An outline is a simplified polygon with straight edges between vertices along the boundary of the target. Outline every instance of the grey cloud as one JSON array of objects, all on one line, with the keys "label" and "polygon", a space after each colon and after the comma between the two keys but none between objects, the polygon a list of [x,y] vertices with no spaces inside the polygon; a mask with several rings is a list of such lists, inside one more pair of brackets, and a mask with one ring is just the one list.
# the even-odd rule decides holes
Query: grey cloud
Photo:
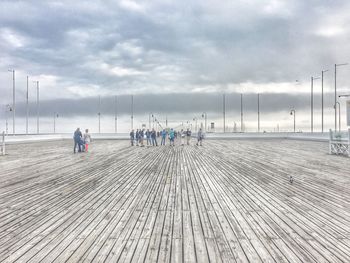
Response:
[{"label": "grey cloud", "polygon": [[[146,94],[134,96],[134,115],[143,115],[151,113],[157,114],[174,114],[183,115],[189,117],[200,115],[204,112],[210,113],[216,115],[221,115],[223,110],[223,94],[197,94],[194,93],[190,94]],[[99,111],[99,100],[97,96],[93,98],[45,100],[40,102],[40,116],[52,116],[55,111],[64,117],[85,116],[96,116]],[[292,109],[299,111],[308,111],[310,107],[310,96],[306,94],[297,95],[277,94],[260,94],[260,111],[266,114],[274,114],[278,112],[288,112]],[[239,115],[240,110],[240,94],[236,93],[225,94],[227,113]],[[130,116],[131,112],[131,95],[125,95],[123,96],[117,96],[117,111],[119,116],[124,115]],[[243,94],[244,112],[249,114],[257,112],[257,94]],[[114,115],[115,111],[114,97],[111,96],[107,97],[101,97],[101,105],[100,112],[104,115]],[[333,104],[333,97],[331,93],[325,93],[325,108],[329,110]],[[17,116],[24,117],[26,113],[25,104],[22,102],[17,104]],[[315,105],[315,111],[321,107],[321,98],[319,93],[314,96]],[[36,116],[36,102],[31,102],[29,111],[31,116]],[[0,115],[5,115],[3,109]]]},{"label": "grey cloud", "polygon": [[[118,2],[70,1],[2,1],[1,5],[0,28],[8,28],[21,35],[28,38],[29,43],[22,47],[14,48],[3,45],[0,55],[10,61],[12,66],[34,75],[45,74],[57,76],[59,81],[58,86],[66,91],[66,97],[73,96],[67,87],[74,85],[95,85],[113,94],[116,92],[127,93],[131,90],[145,90],[151,93],[170,87],[174,89],[184,87],[213,85],[222,86],[250,81],[255,83],[286,82],[306,78],[333,64],[350,61],[350,51],[344,43],[348,43],[350,39],[349,32],[329,39],[316,36],[314,31],[320,27],[325,19],[342,13],[350,7],[347,1],[303,1],[285,1],[290,16],[279,14],[264,14],[256,8],[246,6],[245,1],[223,2],[222,6],[217,6],[215,1],[198,2],[194,1],[167,3],[161,1],[153,3],[138,1],[139,5],[145,5],[145,12],[136,12],[121,8]],[[116,76],[98,69],[100,61],[115,67],[129,68],[145,74]],[[121,48],[123,43],[133,43],[142,50],[135,55]],[[350,85],[349,80],[343,79],[343,85]]]}]

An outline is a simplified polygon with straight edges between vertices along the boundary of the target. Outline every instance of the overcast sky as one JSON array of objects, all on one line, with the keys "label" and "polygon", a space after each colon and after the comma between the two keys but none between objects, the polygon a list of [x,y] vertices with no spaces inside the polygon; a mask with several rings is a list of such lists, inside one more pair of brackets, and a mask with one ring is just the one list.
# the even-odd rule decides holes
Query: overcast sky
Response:
[{"label": "overcast sky", "polygon": [[[30,98],[35,99],[34,79],[40,81],[40,98],[54,108],[71,103],[71,99],[94,99],[99,95],[104,96],[133,94],[206,93],[249,93],[283,94],[285,108],[295,105],[306,109],[310,88],[310,76],[320,76],[321,70],[330,69],[325,74],[325,92],[333,92],[334,83],[334,63],[350,62],[350,1],[344,0],[321,1],[287,0],[197,1],[187,0],[169,1],[165,0],[139,1],[124,0],[120,1],[34,1],[1,0],[0,5],[0,105],[12,103],[12,77],[8,69],[16,69],[16,94],[18,102],[25,100],[26,76],[29,75]],[[350,93],[349,66],[339,67],[338,82],[339,93]],[[202,110],[197,100],[192,110],[190,102],[183,106],[179,98],[173,107],[185,108],[189,111]],[[320,93],[320,81],[315,83],[315,93]],[[76,107],[75,112],[83,114],[87,109]],[[202,105],[210,106],[211,102],[203,97]],[[276,104],[278,111],[281,106]]]}]

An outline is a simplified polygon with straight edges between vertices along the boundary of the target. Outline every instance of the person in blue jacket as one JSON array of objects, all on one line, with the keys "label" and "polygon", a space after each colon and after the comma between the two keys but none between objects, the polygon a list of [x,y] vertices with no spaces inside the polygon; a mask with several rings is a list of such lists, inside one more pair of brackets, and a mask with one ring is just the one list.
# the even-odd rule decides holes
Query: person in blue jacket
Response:
[{"label": "person in blue jacket", "polygon": [[80,128],[79,129],[78,127],[74,133],[73,137],[74,141],[74,153],[76,153],[76,149],[78,145],[78,152],[82,152],[83,141],[82,138],[82,134],[80,130]]}]

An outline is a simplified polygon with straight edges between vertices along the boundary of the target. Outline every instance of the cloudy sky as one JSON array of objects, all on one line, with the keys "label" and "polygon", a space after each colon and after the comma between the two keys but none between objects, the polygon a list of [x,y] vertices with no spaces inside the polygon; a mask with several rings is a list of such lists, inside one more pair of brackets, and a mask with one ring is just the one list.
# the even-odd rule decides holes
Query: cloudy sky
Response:
[{"label": "cloudy sky", "polygon": [[[151,111],[160,115],[173,115],[174,121],[185,121],[205,111],[221,126],[218,120],[222,114],[221,97],[223,93],[228,94],[228,109],[231,113],[231,123],[241,120],[235,114],[240,110],[239,93],[245,93],[247,118],[254,122],[255,94],[262,93],[265,98],[264,110],[267,124],[270,128],[276,125],[276,117],[283,123],[290,124],[289,109],[295,107],[299,113],[299,126],[305,128],[309,125],[310,76],[319,76],[322,70],[330,69],[325,73],[326,113],[327,122],[332,125],[332,94],[334,87],[334,63],[350,62],[350,15],[350,2],[346,0],[318,1],[289,0],[201,1],[183,0],[173,1],[162,0],[134,1],[129,0],[113,1],[32,1],[1,0],[0,5],[0,78],[1,129],[4,127],[5,112],[4,105],[12,103],[12,77],[8,69],[16,69],[16,91],[18,124],[23,130],[23,118],[25,114],[26,75],[29,75],[29,97],[33,104],[30,108],[31,116],[35,114],[35,87],[33,81],[40,81],[40,113],[43,121],[55,111],[62,113],[62,118],[66,118],[65,125],[69,125],[69,118],[75,117],[75,126],[79,116],[96,118],[94,113],[98,110],[97,96],[102,96],[103,112],[107,117],[114,114],[112,95],[118,95],[121,103],[118,107],[121,117],[127,122],[130,108],[128,95],[134,94],[136,99],[135,114],[139,114],[139,121],[143,123]],[[350,93],[350,66],[338,67],[338,82],[339,94]],[[319,121],[320,89],[320,80],[315,81],[315,116]]]}]

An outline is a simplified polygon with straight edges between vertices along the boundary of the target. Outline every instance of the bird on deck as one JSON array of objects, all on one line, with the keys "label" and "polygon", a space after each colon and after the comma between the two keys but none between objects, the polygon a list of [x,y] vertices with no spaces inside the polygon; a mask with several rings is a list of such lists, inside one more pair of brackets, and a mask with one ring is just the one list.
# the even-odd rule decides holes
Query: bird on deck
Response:
[{"label": "bird on deck", "polygon": [[293,176],[290,176],[289,178],[289,182],[292,184],[294,180]]}]

